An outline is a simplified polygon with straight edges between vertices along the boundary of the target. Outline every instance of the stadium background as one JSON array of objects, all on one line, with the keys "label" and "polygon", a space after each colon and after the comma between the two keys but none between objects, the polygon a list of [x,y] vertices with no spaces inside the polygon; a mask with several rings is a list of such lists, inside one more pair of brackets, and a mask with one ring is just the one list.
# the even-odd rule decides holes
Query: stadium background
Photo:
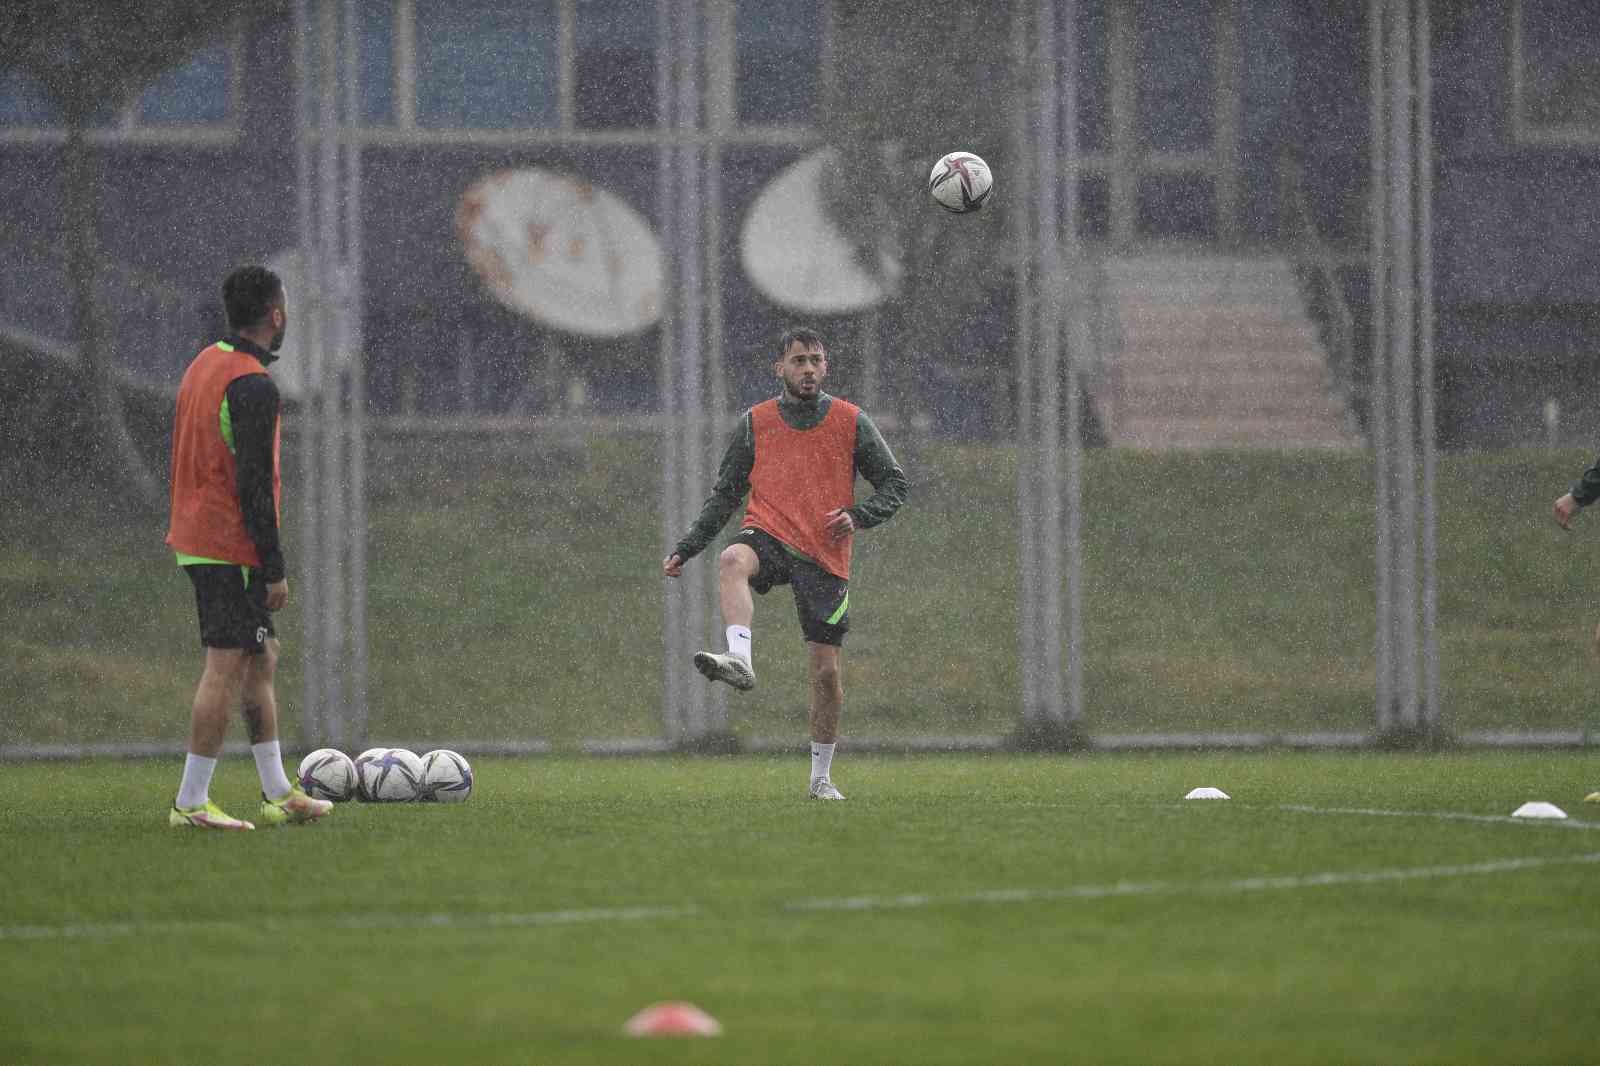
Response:
[{"label": "stadium background", "polygon": [[[298,613],[284,702],[302,742],[429,739],[479,750],[537,750],[572,739],[596,750],[793,743],[799,694],[787,605],[768,601],[758,622],[770,701],[738,712],[681,667],[716,628],[707,566],[681,588],[658,589],[656,563],[703,497],[730,418],[770,392],[769,345],[785,323],[804,318],[834,337],[836,388],[878,415],[914,479],[913,503],[863,558],[863,619],[846,720],[856,742],[909,746],[1039,743],[1592,743],[1581,548],[1545,528],[1547,506],[1586,460],[1595,410],[1588,363],[1600,337],[1600,223],[1593,206],[1600,155],[1600,25],[1581,0],[1476,4],[1185,2],[1016,4],[920,23],[889,2],[365,2],[345,4],[150,4],[127,84],[73,77],[114,34],[90,9],[60,8],[76,33],[18,4],[0,44],[0,335],[13,380],[52,384],[101,413],[94,382],[113,376],[130,446],[72,449],[20,418],[6,471],[26,512],[67,484],[99,508],[123,497],[136,568],[173,606],[128,603],[112,633],[29,640],[29,618],[72,610],[45,585],[12,578],[8,703],[37,708],[55,691],[122,692],[116,662],[173,661],[174,675],[139,691],[169,715],[13,716],[0,741],[10,753],[179,749],[190,638],[152,508],[127,460],[161,483],[163,409],[184,363],[217,330],[216,281],[235,264],[307,250],[283,379]],[[491,174],[532,168],[580,177],[645,217],[662,252],[661,320],[620,337],[557,329],[502,303],[468,260],[459,224],[462,197]],[[837,153],[795,253],[865,279],[830,309],[759,285],[742,240],[764,189],[829,145]],[[973,219],[936,215],[920,190],[932,158],[957,146],[984,154],[999,175],[995,207]],[[468,683],[499,666],[451,621],[490,614],[532,689],[508,708],[502,690]],[[1286,578],[1304,631],[1277,670],[1238,651],[1271,641]],[[549,629],[604,657],[623,645],[630,682],[594,699],[581,680],[593,667]],[[1178,624],[1128,620],[1120,607],[1148,584],[1123,573],[1136,557]],[[1193,690],[1164,677],[1179,644],[1186,660],[1247,666]],[[13,515],[13,550],[62,557],[49,525]],[[609,570],[596,601],[571,592],[542,566]],[[1494,635],[1538,628],[1539,658],[1493,660]],[[1267,484],[1328,505],[1273,525]],[[1457,591],[1477,586],[1539,601],[1496,612]],[[432,658],[441,681],[419,692],[407,665]],[[1210,512],[1184,488],[1240,494]],[[1163,523],[1199,531],[1198,543],[1159,540]],[[873,274],[879,239],[904,273]],[[541,520],[496,527],[499,511],[538,511]],[[1535,674],[1514,698],[1486,681]],[[631,500],[616,513],[591,504],[607,491]],[[397,513],[433,514],[420,532]]]}]

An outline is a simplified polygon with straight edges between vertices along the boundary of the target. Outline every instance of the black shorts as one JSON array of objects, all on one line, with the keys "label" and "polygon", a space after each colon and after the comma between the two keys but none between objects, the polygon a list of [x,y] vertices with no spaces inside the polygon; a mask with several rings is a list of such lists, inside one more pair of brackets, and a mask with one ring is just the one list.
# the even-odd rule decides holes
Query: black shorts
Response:
[{"label": "black shorts", "polygon": [[748,527],[740,530],[730,543],[746,545],[755,551],[759,565],[758,573],[749,580],[754,593],[763,595],[776,585],[791,585],[803,636],[808,642],[840,646],[849,627],[848,606],[848,582],[790,551],[778,540],[762,530]]},{"label": "black shorts", "polygon": [[262,653],[267,638],[276,637],[270,614],[266,606],[266,583],[260,570],[232,564],[191,564],[183,567],[194,587],[202,646],[210,648],[240,649],[253,654]]}]

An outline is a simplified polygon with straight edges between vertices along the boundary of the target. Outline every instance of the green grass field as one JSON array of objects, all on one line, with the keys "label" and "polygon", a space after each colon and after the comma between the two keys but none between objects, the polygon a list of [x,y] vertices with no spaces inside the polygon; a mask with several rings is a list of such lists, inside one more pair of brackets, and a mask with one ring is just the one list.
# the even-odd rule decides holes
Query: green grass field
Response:
[{"label": "green grass field", "polygon": [[[840,805],[804,801],[800,758],[477,760],[478,791],[465,806],[343,805],[323,824],[238,835],[167,830],[163,810],[179,771],[171,760],[7,765],[0,823],[0,1062],[15,1063],[286,1061],[416,1063],[1316,1063],[1571,1063],[1600,1061],[1600,809],[1580,801],[1600,784],[1600,758],[1591,753],[841,757],[835,777],[851,799]],[[620,1027],[640,1007],[667,998],[693,1001],[722,1021],[721,1038],[629,1040]],[[226,759],[212,795],[240,814],[256,788],[248,758]],[[1558,803],[1574,820],[1547,824],[1503,817],[1530,798]],[[1199,784],[1225,788],[1230,802],[1182,801]]]},{"label": "green grass field", "polygon": [[[625,436],[568,442],[521,437],[386,443],[374,450],[370,541],[371,728],[374,739],[545,739],[565,748],[584,738],[660,735],[662,586],[654,437]],[[1368,731],[1373,727],[1374,565],[1372,462],[1365,454],[1237,452],[1150,455],[1102,450],[1086,456],[1084,544],[1085,726],[1091,733]],[[914,486],[911,502],[893,522],[861,537],[846,658],[846,731],[861,737],[1008,733],[1017,714],[1015,461],[1008,448],[897,441]],[[0,508],[0,617],[19,622],[0,629],[0,742],[181,741],[198,665],[191,593],[161,545],[162,517],[105,520],[94,499],[64,492]],[[1446,730],[1600,730],[1594,699],[1593,590],[1600,582],[1600,532],[1589,515],[1568,535],[1550,522],[1549,504],[1593,457],[1573,450],[1445,455],[1439,471],[1439,619]],[[736,703],[732,726],[740,735],[799,738],[804,722],[804,654],[786,592],[760,601],[755,622],[760,691]],[[300,607],[280,615],[285,655],[279,690],[292,738],[300,699]],[[286,515],[291,567],[297,563],[297,473],[289,470]],[[685,580],[708,580],[715,564],[702,556]]]}]

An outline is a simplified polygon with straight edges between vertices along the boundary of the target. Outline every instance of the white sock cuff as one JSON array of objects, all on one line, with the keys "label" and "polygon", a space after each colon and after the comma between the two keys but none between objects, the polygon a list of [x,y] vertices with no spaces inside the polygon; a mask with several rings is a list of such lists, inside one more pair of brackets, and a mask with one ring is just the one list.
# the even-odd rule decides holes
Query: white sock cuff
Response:
[{"label": "white sock cuff", "polygon": [[187,810],[203,805],[209,800],[209,785],[218,760],[214,757],[209,757],[188,753],[186,757],[184,769],[179,791],[175,801],[177,807]]},{"label": "white sock cuff", "polygon": [[821,743],[813,741],[811,745],[811,780],[815,781],[821,779],[829,777],[831,772],[831,762],[835,748],[835,743]]},{"label": "white sock cuff", "polygon": [[276,739],[251,745],[263,793],[270,798],[280,798],[287,794],[292,788],[283,766],[280,741]]}]

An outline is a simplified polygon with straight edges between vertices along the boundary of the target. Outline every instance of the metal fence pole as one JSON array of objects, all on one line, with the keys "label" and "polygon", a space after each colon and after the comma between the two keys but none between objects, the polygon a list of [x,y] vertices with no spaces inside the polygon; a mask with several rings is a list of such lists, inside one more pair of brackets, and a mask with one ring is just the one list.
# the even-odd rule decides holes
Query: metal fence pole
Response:
[{"label": "metal fence pole", "polygon": [[1387,190],[1389,225],[1392,312],[1389,334],[1393,463],[1388,498],[1393,508],[1393,618],[1397,725],[1410,732],[1418,728],[1417,557],[1417,499],[1415,423],[1415,279],[1412,193],[1415,183],[1409,0],[1389,0],[1390,32],[1387,43],[1389,90],[1388,95],[1390,143]]},{"label": "metal fence pole", "polygon": [[1066,422],[1064,505],[1066,524],[1064,537],[1066,598],[1065,716],[1070,722],[1079,722],[1083,709],[1083,636],[1082,603],[1083,565],[1082,536],[1082,369],[1093,356],[1086,315],[1090,312],[1084,294],[1085,255],[1078,224],[1079,182],[1077,163],[1078,95],[1077,0],[1062,0],[1062,55],[1059,69],[1061,141],[1058,156],[1062,178],[1062,224],[1066,247],[1063,299],[1068,309],[1066,384],[1065,388]]},{"label": "metal fence pole", "polygon": [[325,659],[322,648],[320,559],[321,497],[318,473],[321,425],[315,413],[322,386],[322,310],[324,299],[317,244],[315,129],[311,118],[316,84],[312,68],[313,24],[309,0],[297,0],[294,9],[294,35],[296,202],[301,292],[289,294],[296,303],[296,350],[291,354],[302,361],[301,380],[303,384],[296,428],[300,438],[301,465],[298,491],[301,501],[300,557],[296,571],[297,596],[302,606],[301,658],[303,675],[302,743],[313,748],[327,742],[328,728],[322,700]]},{"label": "metal fence pole", "polygon": [[323,294],[319,307],[322,373],[318,402],[322,426],[322,519],[320,572],[323,587],[321,632],[323,655],[322,714],[329,734],[344,732],[346,710],[342,668],[345,647],[344,608],[347,575],[344,563],[346,489],[344,479],[345,439],[342,368],[339,364],[338,308],[330,297],[337,287],[341,204],[338,9],[332,0],[319,0],[319,131],[318,192],[320,277]]},{"label": "metal fence pole", "polygon": [[[695,517],[699,495],[705,491],[705,448],[701,442],[707,426],[705,395],[705,204],[702,187],[704,153],[697,137],[700,119],[703,0],[684,0],[678,6],[678,77],[676,91],[678,145],[674,178],[678,186],[678,237],[674,267],[679,276],[678,357],[673,379],[679,391],[678,445],[681,459],[678,525],[681,530]],[[704,639],[708,629],[707,582],[703,579],[684,582],[680,626],[693,643]],[[688,741],[703,737],[708,732],[706,686],[692,683],[685,694],[684,717]],[[688,662],[686,655],[671,665],[683,672]],[[714,565],[715,555],[709,552],[705,561]]]},{"label": "metal fence pole", "polygon": [[1057,99],[1059,73],[1056,57],[1056,10],[1054,0],[1037,0],[1035,22],[1038,50],[1035,207],[1038,238],[1037,257],[1038,290],[1036,346],[1038,353],[1038,431],[1036,444],[1038,519],[1040,525],[1038,581],[1042,595],[1038,626],[1040,677],[1036,715],[1055,723],[1064,722],[1061,667],[1062,522],[1061,461],[1061,366],[1062,330],[1061,299],[1063,266],[1059,236],[1059,139]]},{"label": "metal fence pole", "polygon": [[343,333],[348,380],[348,408],[346,419],[349,471],[348,509],[349,619],[348,714],[338,740],[349,746],[365,746],[368,720],[367,566],[368,519],[366,493],[367,418],[365,380],[366,357],[363,328],[363,263],[362,172],[359,133],[361,118],[359,87],[358,0],[344,0],[345,118],[345,259],[348,290],[342,306],[349,329]]},{"label": "metal fence pole", "polygon": [[[1018,636],[1021,716],[1024,722],[1031,720],[1038,702],[1039,683],[1037,566],[1038,528],[1032,450],[1036,433],[1033,340],[1037,287],[1033,264],[1035,231],[1029,209],[1033,199],[1034,182],[1031,167],[1019,167],[1008,199],[1008,219],[1017,260],[1015,285],[1018,296],[1015,315],[1014,366],[1016,389],[1014,432],[1016,523],[1018,559]],[[1031,12],[1018,7],[1012,21],[1012,58],[1015,72],[1014,81],[1020,97],[1039,75],[1032,55]],[[1018,159],[1024,158],[1036,124],[1032,106],[1013,107],[1013,141]]]},{"label": "metal fence pole", "polygon": [[1385,0],[1368,0],[1367,15],[1371,138],[1368,205],[1371,312],[1372,319],[1370,417],[1375,479],[1375,581],[1376,589],[1375,698],[1378,733],[1387,733],[1394,725],[1395,680],[1394,675],[1392,565],[1392,510],[1390,503],[1392,418],[1388,352],[1388,316],[1390,296],[1390,268],[1385,191],[1387,179],[1387,110],[1385,106]]},{"label": "metal fence pole", "polygon": [[[682,529],[678,527],[682,494],[678,391],[672,386],[676,368],[679,286],[679,275],[669,254],[664,259],[661,317],[658,333],[657,392],[661,426],[661,477],[660,514],[663,555],[670,553]],[[657,0],[657,127],[663,134],[657,150],[657,207],[662,248],[667,252],[678,247],[678,221],[675,148],[669,135],[676,125],[674,75],[677,65],[677,41],[673,0]],[[690,641],[680,626],[685,579],[665,582],[662,622],[662,699],[663,733],[668,742],[677,742],[684,734],[683,708],[687,690],[683,666]]]},{"label": "metal fence pole", "polygon": [[1418,318],[1420,429],[1422,453],[1422,603],[1424,727],[1436,735],[1442,726],[1438,636],[1436,471],[1437,461],[1437,438],[1435,405],[1434,322],[1432,227],[1433,157],[1430,0],[1416,0],[1415,38],[1417,91],[1416,120],[1417,181],[1416,185]]}]

